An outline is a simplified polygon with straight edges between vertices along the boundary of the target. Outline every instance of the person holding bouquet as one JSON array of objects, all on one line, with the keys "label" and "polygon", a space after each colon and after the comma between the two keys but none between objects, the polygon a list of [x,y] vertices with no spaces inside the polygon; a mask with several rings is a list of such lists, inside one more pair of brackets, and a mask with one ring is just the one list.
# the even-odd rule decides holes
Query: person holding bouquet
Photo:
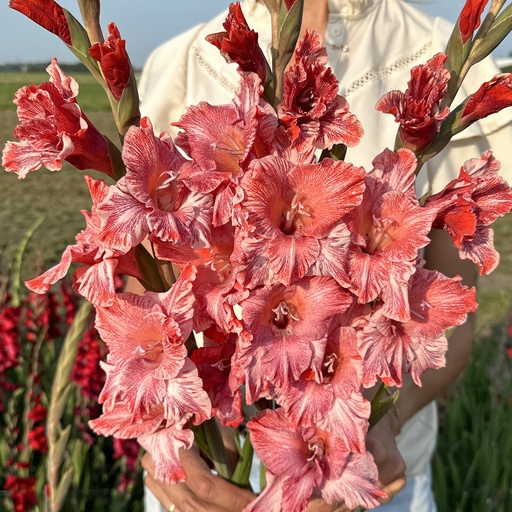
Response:
[{"label": "person holding bouquet", "polygon": [[[305,0],[301,33],[311,28],[321,35],[327,50],[329,64],[340,83],[339,93],[347,99],[351,110],[361,122],[365,132],[359,145],[349,148],[346,160],[372,170],[372,158],[384,149],[393,147],[397,130],[394,119],[377,111],[374,107],[383,94],[393,90],[404,90],[410,77],[410,68],[424,62],[435,54],[444,51],[452,26],[443,19],[430,17],[403,0]],[[461,373],[470,354],[473,335],[473,318],[470,314],[466,323],[456,329],[450,337],[445,369],[424,372],[421,388],[408,375],[404,377],[398,401],[369,433],[367,442],[379,469],[379,482],[392,501],[377,510],[401,512],[431,512],[437,510],[430,486],[430,459],[436,443],[437,413],[434,401]],[[188,106],[204,101],[214,105],[229,103],[238,87],[238,76],[235,65],[226,63],[216,48],[205,40],[206,36],[221,31],[226,13],[207,23],[194,28],[157,48],[147,61],[140,83],[142,113],[151,119],[155,133],[169,130],[174,137],[178,127],[170,125],[182,116]],[[512,114],[506,110],[498,114],[481,120],[453,138],[443,152],[426,163],[417,178],[417,196],[437,192],[458,175],[462,162],[480,155],[490,148],[502,164],[501,175],[511,184],[512,162],[507,147],[512,136],[511,124]],[[177,512],[197,511],[228,512],[241,511],[245,505],[254,499],[254,494],[213,475],[195,450],[182,451],[182,460],[188,482],[171,485],[153,479],[154,465],[147,454],[143,463],[147,471],[146,483],[165,509]],[[449,237],[442,230],[434,230],[424,255],[427,268],[436,269],[448,276],[461,275],[465,285],[472,286],[476,280],[475,265],[470,261],[460,259]],[[263,3],[256,0],[243,0],[242,9],[249,26],[259,34],[259,43],[264,52],[270,51],[271,39],[269,14]],[[459,94],[464,98],[478,89],[483,77],[487,80],[498,72],[491,60],[487,59],[471,70]],[[312,512],[347,510],[342,503],[337,508],[315,498],[307,509]],[[147,512],[158,512],[161,505],[148,499]],[[370,399],[373,391],[369,389],[366,396]]]}]

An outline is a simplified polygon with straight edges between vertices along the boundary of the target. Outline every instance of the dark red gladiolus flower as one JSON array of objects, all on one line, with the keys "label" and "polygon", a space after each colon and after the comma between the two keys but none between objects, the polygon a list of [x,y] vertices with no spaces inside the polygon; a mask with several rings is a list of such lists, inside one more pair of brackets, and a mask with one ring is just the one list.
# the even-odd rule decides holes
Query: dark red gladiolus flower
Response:
[{"label": "dark red gladiolus flower", "polygon": [[104,76],[111,92],[115,99],[119,101],[130,77],[131,67],[128,55],[125,46],[125,40],[121,39],[119,31],[115,23],[110,23],[108,26],[109,36],[103,44],[97,43],[92,46],[89,50],[90,56],[99,62]]},{"label": "dark red gladiolus flower", "polygon": [[447,107],[441,111],[439,105],[446,91],[450,73],[443,67],[447,57],[444,53],[438,53],[425,64],[414,67],[411,71],[411,76],[405,93],[397,90],[391,91],[384,95],[376,104],[376,110],[394,115],[396,121],[400,123],[399,134],[404,147],[416,152],[426,147],[434,138],[442,121],[448,115],[449,111]]},{"label": "dark red gladiolus flower", "polygon": [[56,35],[68,45],[72,45],[71,37],[67,20],[62,7],[53,0],[10,0],[9,7],[20,12],[50,32]]},{"label": "dark red gladiolus flower", "polygon": [[467,0],[459,16],[458,23],[463,45],[472,37],[474,32],[480,25],[480,18],[483,11],[489,0]]},{"label": "dark red gladiolus flower", "polygon": [[242,11],[239,2],[230,5],[228,15],[223,25],[226,31],[213,34],[207,36],[206,40],[218,48],[227,62],[236,62],[242,71],[255,72],[263,82],[265,82],[266,72],[266,63],[264,55],[258,43],[258,34],[253,30],[249,28]]},{"label": "dark red gladiolus flower", "polygon": [[37,503],[37,496],[35,490],[36,477],[20,477],[13,475],[8,475],[4,484],[4,489],[8,491],[13,502],[15,512],[26,512],[32,509]]},{"label": "dark red gladiolus flower", "polygon": [[48,445],[47,440],[45,433],[45,424],[39,424],[31,430],[28,434],[28,441],[29,445],[32,449],[41,453],[46,453],[48,449]]},{"label": "dark red gladiolus flower", "polygon": [[481,85],[477,92],[469,97],[464,107],[460,124],[462,126],[470,124],[491,114],[494,114],[507,107],[512,106],[512,73],[497,74],[493,79]]}]

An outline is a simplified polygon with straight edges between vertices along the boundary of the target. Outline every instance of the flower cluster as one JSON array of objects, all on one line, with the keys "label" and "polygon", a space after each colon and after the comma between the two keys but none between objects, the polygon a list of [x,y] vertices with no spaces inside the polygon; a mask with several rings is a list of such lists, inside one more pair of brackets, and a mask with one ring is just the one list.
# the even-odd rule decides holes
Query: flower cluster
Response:
[{"label": "flower cluster", "polygon": [[[180,130],[174,142],[168,133],[156,135],[148,117],[134,123],[123,133],[122,174],[109,170],[110,157],[99,148],[88,165],[120,179],[113,183],[86,177],[93,203],[85,229],[65,251],[61,263],[26,284],[34,291],[45,292],[77,262],[73,287],[97,307],[96,326],[109,351],[101,365],[107,377],[99,397],[104,413],[90,422],[96,433],[137,440],[154,458],[157,478],[174,483],[186,479],[178,451],[194,444],[194,428],[211,418],[236,428],[243,422],[242,386],[247,404],[274,404],[253,416],[247,424],[255,450],[267,468],[267,487],[246,510],[304,511],[311,496],[319,496],[328,502],[373,508],[385,494],[377,486],[377,468],[365,445],[371,407],[363,392],[379,383],[400,387],[406,373],[420,386],[423,372],[444,366],[448,329],[462,324],[476,307],[475,290],[426,266],[420,255],[433,227],[447,230],[462,256],[475,262],[485,274],[498,264],[489,224],[512,209],[512,192],[497,173],[499,166],[490,152],[464,163],[459,177],[425,202],[417,198],[414,184],[419,167],[415,153],[434,145],[451,111],[442,102],[451,78],[442,53],[412,70],[407,92],[391,91],[378,102],[377,109],[393,114],[400,124],[400,148],[376,154],[370,170],[325,155],[343,146],[354,146],[363,136],[363,128],[340,94],[319,36],[307,30],[280,77],[265,61],[254,32],[248,27],[239,4],[233,4],[222,32],[208,37],[227,59],[239,64],[240,86],[231,104],[216,106],[203,102],[189,108],[175,124]],[[51,156],[50,168],[57,169],[63,158],[83,169],[85,154],[71,149],[95,133],[75,103],[76,84],[62,73],[55,59],[48,69],[53,85],[31,86],[29,94],[49,96],[52,105],[40,116],[57,120],[65,103],[68,124],[53,122],[41,154]],[[122,103],[129,84],[125,50],[113,25],[106,43],[94,45],[89,53],[99,63],[114,100]],[[41,164],[36,142],[41,140],[29,118],[15,132],[22,140],[4,149],[4,166],[22,177]],[[114,279],[120,274],[136,277],[146,289],[143,294],[117,292]],[[480,117],[505,106],[508,96],[498,105],[473,105],[485,91],[466,104],[463,116]],[[27,117],[27,91],[18,94],[19,117]],[[291,13],[283,23],[291,23],[295,1],[280,6]],[[112,61],[120,73],[112,73]]]}]

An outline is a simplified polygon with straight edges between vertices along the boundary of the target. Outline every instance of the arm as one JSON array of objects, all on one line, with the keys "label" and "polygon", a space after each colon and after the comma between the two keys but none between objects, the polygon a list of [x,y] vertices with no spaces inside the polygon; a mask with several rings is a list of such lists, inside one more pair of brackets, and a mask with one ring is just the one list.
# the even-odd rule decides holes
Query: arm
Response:
[{"label": "arm", "polygon": [[[455,381],[465,367],[471,351],[474,332],[474,314],[470,314],[466,322],[454,330],[449,339],[446,357],[446,366],[438,370],[427,370],[422,377],[422,387],[418,387],[409,376],[404,377],[403,385],[396,405],[401,423],[405,422],[418,411],[437,397]],[[446,232],[439,230],[433,230],[430,235],[432,242],[427,246],[425,255],[427,263],[426,268],[439,270],[450,278],[458,274],[462,277],[462,283],[467,286],[472,286],[476,284],[476,273],[475,266],[470,260],[460,260],[457,251]]]}]

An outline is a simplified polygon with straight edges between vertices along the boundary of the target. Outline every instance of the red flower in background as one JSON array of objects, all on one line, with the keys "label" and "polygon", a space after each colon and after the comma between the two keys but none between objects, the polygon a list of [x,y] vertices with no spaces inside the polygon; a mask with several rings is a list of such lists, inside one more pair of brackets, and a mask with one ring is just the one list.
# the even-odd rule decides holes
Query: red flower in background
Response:
[{"label": "red flower in background", "polygon": [[460,121],[461,126],[468,125],[478,120],[486,117],[512,105],[512,74],[509,73],[497,74],[491,81],[485,83],[473,94],[467,99],[464,107]]},{"label": "red flower in background", "polygon": [[131,66],[125,46],[126,46],[125,40],[121,39],[119,31],[115,23],[110,23],[108,26],[109,36],[103,44],[95,43],[89,50],[90,56],[99,62],[104,76],[110,91],[116,100],[119,101],[126,86],[129,80],[131,71]]},{"label": "red flower in background", "polygon": [[266,76],[266,61],[263,53],[258,43],[258,35],[254,30],[250,29],[244,16],[239,1],[235,4],[230,4],[229,9],[229,13],[223,25],[226,31],[213,34],[206,37],[206,40],[218,48],[227,62],[236,62],[239,66],[241,71],[248,71],[256,73],[264,83]]},{"label": "red flower in background", "polygon": [[60,170],[65,159],[78,169],[93,169],[109,175],[113,175],[107,140],[89,121],[76,102],[78,91],[78,84],[73,78],[66,75],[58,65],[57,60],[53,59],[47,70],[51,80],[38,86],[32,85],[21,88],[16,93],[14,102],[17,106],[17,111],[21,124],[14,129],[14,136],[21,140],[17,142],[7,142],[3,150],[2,164],[8,172],[15,172],[21,180],[29,173],[44,166],[51,171]]},{"label": "red flower in background", "polygon": [[405,93],[397,90],[391,91],[384,95],[376,104],[376,110],[394,115],[396,122],[400,123],[399,134],[404,147],[416,152],[426,147],[434,138],[438,130],[441,121],[448,115],[449,111],[447,107],[441,111],[439,105],[446,91],[450,73],[443,67],[447,57],[444,53],[438,53],[425,64],[414,67],[411,71],[411,76]]},{"label": "red flower in background", "polygon": [[32,509],[37,503],[37,497],[35,489],[36,477],[20,477],[13,475],[8,475],[4,484],[4,489],[8,491],[13,502],[15,512],[26,512]]},{"label": "red flower in background", "polygon": [[50,32],[56,35],[68,45],[72,45],[72,41],[66,16],[62,7],[53,0],[10,0],[9,7],[20,12]]}]

